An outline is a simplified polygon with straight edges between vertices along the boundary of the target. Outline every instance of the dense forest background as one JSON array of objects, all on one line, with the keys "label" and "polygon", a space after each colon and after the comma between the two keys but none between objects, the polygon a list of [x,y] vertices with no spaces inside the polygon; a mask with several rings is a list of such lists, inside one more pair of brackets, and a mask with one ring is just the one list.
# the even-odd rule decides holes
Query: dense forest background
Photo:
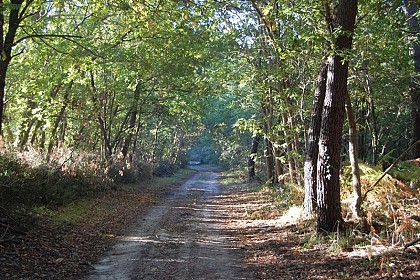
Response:
[{"label": "dense forest background", "polygon": [[[420,158],[419,145],[412,145],[420,139],[419,97],[420,41],[417,1],[389,1],[369,0],[354,2],[353,27],[346,28],[339,19],[350,15],[351,10],[340,8],[345,1],[281,1],[265,0],[233,1],[126,1],[118,0],[100,1],[92,0],[70,1],[12,0],[0,2],[0,88],[1,170],[0,203],[6,210],[18,203],[59,205],[102,189],[113,183],[133,182],[171,174],[189,162],[213,163],[247,171],[250,178],[280,188],[297,187],[304,195],[307,214],[312,215],[313,187],[305,188],[304,166],[308,160],[308,149],[314,127],[313,116],[317,114],[314,105],[323,67],[328,59],[338,59],[337,65],[348,67],[341,96],[346,98],[346,111],[342,101],[338,114],[353,116],[344,118],[344,127],[337,126],[338,133],[331,133],[343,143],[337,148],[340,162],[334,166],[333,176],[345,173],[349,162],[357,164],[349,151],[356,152],[359,163],[385,170],[406,151],[402,160]],[[417,172],[400,179],[414,189],[420,184]],[[318,230],[334,230],[338,217],[334,217],[332,229],[329,225]],[[342,184],[351,185],[351,179],[341,177]],[[340,45],[341,39],[352,39],[347,46]]]}]

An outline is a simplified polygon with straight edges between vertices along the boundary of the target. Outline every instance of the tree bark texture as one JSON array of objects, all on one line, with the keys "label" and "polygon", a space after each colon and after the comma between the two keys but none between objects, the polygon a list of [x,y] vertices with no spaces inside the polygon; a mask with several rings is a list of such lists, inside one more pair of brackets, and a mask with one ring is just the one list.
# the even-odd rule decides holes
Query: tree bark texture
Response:
[{"label": "tree bark texture", "polygon": [[325,97],[327,72],[327,65],[326,61],[323,61],[319,71],[313,103],[313,107],[308,132],[305,155],[304,172],[304,189],[305,193],[304,204],[304,217],[309,218],[312,216],[316,207],[316,180],[317,168],[316,170],[318,155],[318,143],[321,123],[322,115],[322,110]]},{"label": "tree bark texture", "polygon": [[[414,143],[420,140],[420,30],[419,21],[417,16],[419,5],[415,0],[403,0],[406,7],[406,12],[408,20],[408,25],[410,32],[414,35],[412,35],[417,40],[413,40],[412,45],[412,53],[414,64],[415,71],[415,75],[412,88],[410,92],[411,98],[411,122],[412,122],[411,126],[412,128],[411,143]],[[420,158],[420,146],[418,146],[413,148],[412,153],[412,158]]]},{"label": "tree bark texture", "polygon": [[4,20],[4,5],[3,1],[0,1],[1,8],[0,15],[0,135],[2,135],[3,130],[4,114],[5,96],[6,76],[8,68],[12,58],[12,49],[14,42],[17,30],[21,21],[19,13],[23,0],[11,0],[12,8],[10,8],[8,27],[5,37],[4,34],[5,23]]},{"label": "tree bark texture", "polygon": [[253,137],[251,150],[250,155],[248,158],[248,172],[249,180],[253,180],[254,179],[256,174],[255,169],[255,160],[257,156],[258,149],[259,143],[261,137],[258,133],[257,135]]},{"label": "tree bark texture", "polygon": [[265,136],[264,137],[264,154],[266,161],[266,166],[267,180],[271,180],[274,184],[275,176],[275,163],[273,145],[272,141],[269,138],[272,133],[273,122],[274,112],[273,113],[272,96],[271,98],[272,91],[269,87],[267,94],[262,102],[261,107],[263,114],[263,127]]},{"label": "tree bark texture", "polygon": [[347,55],[352,45],[352,36],[355,26],[355,20],[357,12],[357,0],[340,0],[332,15],[331,22],[333,29],[331,33],[334,37],[333,47],[334,53],[330,55],[327,62],[328,64],[325,100],[324,100],[320,134],[319,141],[319,151],[317,167],[317,231],[321,233],[335,232],[342,221],[341,212],[340,189],[339,180],[341,153],[341,142],[343,126],[345,106],[345,100],[347,93],[348,61]]},{"label": "tree bark texture", "polygon": [[264,151],[264,155],[266,160],[266,164],[267,180],[272,180],[273,184],[274,183],[275,171],[273,150],[273,146],[270,140],[266,137],[264,139],[265,148]]}]

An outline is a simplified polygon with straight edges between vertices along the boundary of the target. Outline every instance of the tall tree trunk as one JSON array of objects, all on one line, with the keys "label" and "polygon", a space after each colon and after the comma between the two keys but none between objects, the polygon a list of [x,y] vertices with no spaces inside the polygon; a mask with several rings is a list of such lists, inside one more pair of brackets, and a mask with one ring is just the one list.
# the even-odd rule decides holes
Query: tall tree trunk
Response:
[{"label": "tall tree trunk", "polygon": [[286,150],[287,164],[288,166],[289,180],[291,184],[295,184],[296,183],[295,176],[296,172],[295,167],[295,160],[292,154],[293,154],[292,136],[290,135],[292,130],[292,127],[290,127],[290,123],[288,123],[288,116],[286,112],[284,112],[279,115],[279,124],[281,123],[284,128],[282,130],[283,135],[282,135],[285,142]]},{"label": "tall tree trunk", "polygon": [[273,154],[275,161],[274,165],[275,167],[275,174],[276,182],[280,183],[282,186],[284,183],[284,181],[283,177],[284,173],[284,167],[281,159],[284,153],[284,152],[278,145],[274,146],[273,144],[273,150],[274,148]]},{"label": "tall tree trunk", "polygon": [[133,93],[133,101],[132,106],[130,110],[130,116],[127,129],[127,135],[125,138],[121,152],[124,160],[126,158],[128,151],[132,141],[133,136],[135,132],[135,127],[138,111],[138,105],[140,94],[140,83],[137,83],[136,87]]},{"label": "tall tree trunk", "polygon": [[347,94],[345,107],[349,126],[349,155],[352,172],[353,201],[350,206],[353,215],[357,220],[362,216],[361,209],[362,197],[361,192],[361,188],[360,171],[358,163],[357,134],[357,130],[356,121],[353,113],[350,96],[351,95]]},{"label": "tall tree trunk", "polygon": [[37,147],[41,149],[44,149],[45,143],[45,137],[42,136],[46,134],[41,132],[41,139],[38,139],[38,138],[39,134],[38,132],[41,126],[45,123],[42,122],[44,121],[38,120],[36,121],[36,125],[32,133],[32,136],[30,142],[33,147],[37,140],[38,140],[38,144]]},{"label": "tall tree trunk", "polygon": [[[20,23],[21,19],[19,15],[23,0],[11,0],[12,7],[10,7],[9,19],[8,24],[5,25],[4,18],[4,12],[6,3],[1,0],[0,3],[1,8],[0,9],[0,69],[0,135],[2,135],[3,130],[4,114],[5,96],[6,76],[8,68],[12,58],[12,48],[14,44],[16,33]],[[8,26],[7,32],[4,37],[4,26]]]},{"label": "tall tree trunk", "polygon": [[292,141],[291,139],[292,145],[293,155],[292,155],[294,162],[295,167],[294,165],[295,174],[294,174],[297,185],[302,185],[302,177],[300,172],[299,171],[302,167],[301,161],[296,158],[296,155],[301,154],[301,149],[300,145],[298,132],[297,132],[295,120],[293,116],[292,117],[292,113],[289,109],[288,115],[288,119],[290,128],[292,131]]},{"label": "tall tree trunk", "polygon": [[[32,146],[33,145],[36,139],[37,135],[37,131],[41,125],[41,121],[36,117],[35,117],[30,120],[30,121],[26,126],[26,128],[22,134],[20,142],[20,149],[24,149],[28,143],[31,131],[35,124],[36,124],[34,132],[30,142]],[[52,101],[57,95],[61,88],[63,84],[61,82],[57,85],[55,85],[51,88],[49,101],[52,102]],[[32,110],[36,108],[37,104],[33,101],[30,101],[28,105],[29,109],[27,118],[29,119],[30,116],[32,116]],[[46,114],[42,113],[42,117],[39,119],[45,119],[45,115]]]},{"label": "tall tree trunk", "polygon": [[[367,151],[366,147],[368,146],[367,141],[367,136],[368,132],[365,125],[361,125],[359,129],[358,138],[358,152],[359,158],[363,161],[367,161]],[[364,120],[366,116],[366,102],[364,98],[360,99],[362,100],[356,100],[356,108],[354,111],[356,115],[356,121],[360,119]]]},{"label": "tall tree trunk", "polygon": [[54,123],[53,128],[51,134],[51,138],[48,147],[47,156],[52,153],[54,146],[57,145],[58,137],[57,132],[59,125],[63,122],[65,111],[67,107],[68,100],[71,90],[73,86],[73,81],[70,81],[70,82],[67,87],[64,95],[63,104],[59,113]]},{"label": "tall tree trunk", "polygon": [[[411,142],[412,144],[417,142],[420,138],[420,30],[419,21],[417,16],[419,7],[415,0],[404,0],[408,22],[409,29],[410,31],[416,39],[412,43],[412,52],[414,64],[415,76],[412,87],[410,92],[411,98],[411,125],[412,129]],[[412,158],[420,158],[420,145],[418,145],[412,149]]]},{"label": "tall tree trunk", "polygon": [[267,180],[271,180],[272,183],[274,183],[275,177],[274,159],[273,150],[273,146],[271,141],[266,137],[264,139],[265,148],[264,151],[264,155],[266,160],[266,164]]},{"label": "tall tree trunk", "polygon": [[[140,136],[139,138],[140,133],[143,123],[140,121],[138,121],[137,124],[137,126],[135,130],[133,142],[132,149],[132,154],[136,154],[138,159],[141,160],[143,159],[143,156],[141,152],[137,152],[137,147],[138,143]],[[141,116],[141,113],[139,113],[139,116]]]},{"label": "tall tree trunk", "polygon": [[97,119],[101,133],[101,140],[104,159],[106,163],[110,163],[112,152],[112,146],[110,141],[108,137],[107,128],[104,119],[103,120],[102,116],[99,115],[98,114]]},{"label": "tall tree trunk", "polygon": [[258,134],[254,136],[252,140],[252,146],[249,157],[248,158],[248,174],[249,180],[253,180],[254,179],[256,174],[255,169],[255,160],[257,157],[258,148],[261,136]]},{"label": "tall tree trunk", "polygon": [[266,96],[262,102],[261,106],[263,114],[263,127],[265,135],[264,138],[264,155],[266,160],[266,164],[267,180],[274,184],[275,180],[275,164],[273,144],[270,139],[270,135],[274,132],[272,132],[274,112],[273,113],[272,94],[272,90],[273,89],[269,88]]},{"label": "tall tree trunk", "polygon": [[357,0],[339,0],[337,8],[326,7],[329,11],[333,11],[330,21],[330,26],[332,26],[331,34],[334,38],[334,53],[328,57],[328,63],[326,91],[323,109],[319,142],[319,151],[317,167],[317,229],[318,233],[326,233],[336,231],[342,220],[341,213],[340,188],[339,182],[341,143],[345,106],[345,101],[347,93],[348,61],[348,57],[343,57],[351,49],[353,32],[355,27],[355,20],[357,12]]},{"label": "tall tree trunk", "polygon": [[325,96],[327,73],[327,64],[324,60],[321,65],[317,80],[316,89],[313,102],[313,106],[308,133],[305,153],[304,174],[304,188],[305,192],[304,205],[304,218],[311,218],[316,207],[316,191],[317,169],[316,170],[318,155],[318,143],[321,124],[322,116],[322,110]]},{"label": "tall tree trunk", "polygon": [[372,164],[375,165],[378,163],[378,148],[379,138],[378,129],[378,125],[374,101],[372,97],[369,98],[368,106],[369,106],[366,122],[371,134],[371,138],[372,160]]},{"label": "tall tree trunk", "polygon": [[26,147],[27,141],[28,143],[30,133],[33,127],[37,120],[36,118],[32,118],[26,125],[26,127],[23,133],[22,134],[19,145],[22,150]]},{"label": "tall tree trunk", "polygon": [[152,147],[151,161],[154,168],[156,165],[158,160],[157,159],[157,151],[159,143],[159,131],[161,127],[163,121],[161,119],[157,125],[156,123],[154,138],[153,142]]}]

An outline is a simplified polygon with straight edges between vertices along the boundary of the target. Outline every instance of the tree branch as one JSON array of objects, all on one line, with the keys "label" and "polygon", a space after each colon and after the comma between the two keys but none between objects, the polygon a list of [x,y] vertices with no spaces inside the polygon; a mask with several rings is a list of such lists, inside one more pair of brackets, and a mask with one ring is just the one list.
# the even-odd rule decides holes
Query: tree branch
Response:
[{"label": "tree branch", "polygon": [[24,36],[14,42],[14,45],[16,45],[25,40],[35,38],[60,38],[72,41],[70,38],[78,38],[80,39],[84,37],[73,35],[54,34],[29,34],[31,35]]},{"label": "tree branch", "polygon": [[35,0],[27,0],[26,3],[26,4],[22,9],[19,15],[19,17],[20,21],[21,21],[26,18],[28,17],[28,15],[24,15],[27,10],[29,7],[34,1]]},{"label": "tree branch", "polygon": [[416,146],[420,144],[420,140],[419,140],[414,143],[407,149],[390,165],[382,174],[377,180],[371,187],[369,190],[367,190],[363,196],[362,202],[363,201],[365,200],[368,193],[374,190],[374,189],[385,176],[387,174],[388,174],[391,169],[409,152]]}]

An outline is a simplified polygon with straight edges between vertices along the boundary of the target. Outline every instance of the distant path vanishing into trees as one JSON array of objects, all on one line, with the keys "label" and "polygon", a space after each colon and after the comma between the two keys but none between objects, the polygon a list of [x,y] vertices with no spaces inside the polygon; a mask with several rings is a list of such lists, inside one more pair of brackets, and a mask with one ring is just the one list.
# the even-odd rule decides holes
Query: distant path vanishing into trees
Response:
[{"label": "distant path vanishing into trees", "polygon": [[86,280],[109,279],[145,279],[255,279],[250,271],[242,261],[243,253],[241,249],[235,248],[233,243],[234,235],[223,229],[223,224],[228,221],[227,212],[220,199],[223,190],[217,181],[217,173],[211,168],[203,166],[195,166],[196,174],[153,207],[144,215],[139,217],[137,221],[125,235],[118,237],[119,241],[98,262]]}]

